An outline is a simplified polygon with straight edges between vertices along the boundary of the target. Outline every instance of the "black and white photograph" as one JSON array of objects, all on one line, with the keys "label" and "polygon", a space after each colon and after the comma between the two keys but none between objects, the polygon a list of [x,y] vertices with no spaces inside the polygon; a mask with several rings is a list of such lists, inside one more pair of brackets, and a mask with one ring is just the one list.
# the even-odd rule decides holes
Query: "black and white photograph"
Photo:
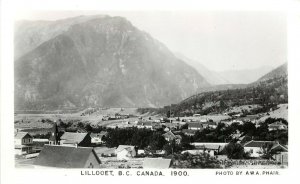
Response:
[{"label": "black and white photograph", "polygon": [[[13,90],[11,94],[12,109],[10,114],[12,122],[4,122],[12,128],[4,130],[14,136],[10,140],[12,164],[14,169],[34,173],[41,170],[52,169],[67,173],[69,169],[79,169],[77,174],[83,176],[104,174],[134,176],[162,176],[166,175],[187,177],[194,172],[211,171],[215,176],[222,175],[280,175],[288,170],[293,161],[289,156],[289,149],[295,150],[290,140],[291,132],[295,119],[290,117],[289,108],[295,113],[295,105],[289,106],[289,102],[293,102],[289,96],[291,88],[289,75],[290,67],[289,35],[290,27],[290,14],[283,10],[193,9],[189,10],[163,9],[81,9],[76,5],[77,9],[27,9],[15,12],[12,18],[12,72],[11,85]],[[1,53],[6,52],[2,45]],[[0,67],[6,66],[3,60]]]},{"label": "black and white photograph", "polygon": [[31,20],[16,20],[14,32],[14,82],[15,117],[14,122],[16,167],[93,168],[153,168],[157,169],[180,168],[288,168],[288,82],[286,36],[286,14],[282,12],[211,12],[143,12],[38,12],[32,15]]}]

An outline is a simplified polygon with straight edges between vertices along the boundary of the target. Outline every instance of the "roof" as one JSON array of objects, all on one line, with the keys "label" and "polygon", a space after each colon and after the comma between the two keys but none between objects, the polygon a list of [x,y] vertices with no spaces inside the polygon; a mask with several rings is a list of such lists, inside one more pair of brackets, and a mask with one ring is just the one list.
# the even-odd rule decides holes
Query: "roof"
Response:
[{"label": "roof", "polygon": [[107,135],[109,133],[105,131],[101,131],[100,133],[92,133],[89,135],[93,138],[94,137],[102,138],[102,137]]},{"label": "roof", "polygon": [[116,148],[101,147],[95,147],[94,150],[96,154],[101,154],[99,155],[104,154],[105,155],[110,154],[114,154],[116,149]]},{"label": "roof", "polygon": [[209,143],[202,142],[204,143],[200,142],[193,142],[195,143],[191,143],[191,145],[194,145],[196,149],[206,149],[213,150],[217,150],[221,151],[228,143],[213,143],[207,142]]},{"label": "roof", "polygon": [[65,143],[78,143],[78,144],[82,142],[87,135],[88,137],[88,133],[83,133],[69,132],[65,132],[61,137],[60,139],[62,140],[66,140]]},{"label": "roof", "polygon": [[68,168],[84,168],[85,165],[91,154],[93,154],[95,157],[98,163],[100,164],[101,162],[94,151],[93,148],[73,147],[57,146],[49,145],[45,145],[37,158],[35,159],[34,164],[35,165],[43,166],[47,167]]},{"label": "roof", "polygon": [[286,125],[280,121],[277,121],[271,124],[269,124],[269,127],[274,126],[288,126]]},{"label": "roof", "polygon": [[116,148],[116,152],[119,152],[125,149],[126,149],[129,150],[127,149],[134,150],[135,149],[134,146],[130,145],[119,145],[117,149]]},{"label": "roof", "polygon": [[21,139],[25,137],[26,136],[27,137],[34,138],[27,132],[17,132],[14,137],[16,139]]},{"label": "roof", "polygon": [[194,134],[198,131],[197,130],[183,129],[182,132],[186,134]]},{"label": "roof", "polygon": [[277,143],[273,145],[271,149],[272,150],[278,149],[276,150],[281,149],[285,151],[288,151],[288,148],[278,143]]},{"label": "roof", "polygon": [[203,128],[203,125],[200,123],[188,123],[188,127],[201,128]]},{"label": "roof", "polygon": [[252,140],[244,144],[244,147],[259,147],[259,148],[263,147],[264,144],[271,144],[274,142],[272,141],[256,141]]},{"label": "roof", "polygon": [[178,127],[179,126],[178,123],[165,123],[166,128],[167,127],[171,127],[169,128],[174,127]]},{"label": "roof", "polygon": [[164,138],[174,139],[177,137],[170,131],[166,132],[164,135],[163,133]]},{"label": "roof", "polygon": [[145,158],[143,165],[143,168],[147,168],[160,169],[168,169],[171,165],[171,159],[154,158]]}]

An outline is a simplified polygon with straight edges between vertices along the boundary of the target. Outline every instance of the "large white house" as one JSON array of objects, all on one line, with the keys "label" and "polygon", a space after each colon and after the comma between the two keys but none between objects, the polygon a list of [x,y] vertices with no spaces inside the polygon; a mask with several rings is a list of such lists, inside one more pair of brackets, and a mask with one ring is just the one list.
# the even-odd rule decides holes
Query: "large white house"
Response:
[{"label": "large white house", "polygon": [[120,160],[128,160],[136,156],[136,151],[134,146],[128,145],[119,145],[117,149],[115,151],[116,156],[117,154],[117,159]]},{"label": "large white house", "polygon": [[17,132],[14,137],[15,150],[15,154],[18,155],[22,155],[31,153],[32,151],[33,138],[29,133],[25,132]]},{"label": "large white house", "polygon": [[275,143],[272,141],[256,141],[252,140],[244,144],[244,150],[245,152],[249,152],[251,157],[259,157],[263,155],[264,151],[264,149],[266,146]]}]

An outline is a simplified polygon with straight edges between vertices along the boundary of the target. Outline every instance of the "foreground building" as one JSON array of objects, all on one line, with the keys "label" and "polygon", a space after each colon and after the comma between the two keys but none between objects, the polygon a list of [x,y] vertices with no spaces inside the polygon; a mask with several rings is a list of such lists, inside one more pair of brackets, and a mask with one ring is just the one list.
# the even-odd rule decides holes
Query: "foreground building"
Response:
[{"label": "foreground building", "polygon": [[34,162],[34,166],[38,168],[42,167],[43,168],[99,168],[101,163],[100,159],[98,157],[93,148],[77,147],[70,147],[54,145],[45,145],[44,147],[37,158],[36,158]]},{"label": "foreground building", "polygon": [[32,151],[33,145],[32,147],[33,142],[33,138],[29,133],[25,132],[17,132],[14,137],[15,153],[17,155],[23,155],[31,153]]},{"label": "foreground building", "polygon": [[136,156],[136,151],[134,146],[128,145],[119,145],[117,149],[115,151],[116,156],[117,154],[117,159],[120,160],[128,160]]}]

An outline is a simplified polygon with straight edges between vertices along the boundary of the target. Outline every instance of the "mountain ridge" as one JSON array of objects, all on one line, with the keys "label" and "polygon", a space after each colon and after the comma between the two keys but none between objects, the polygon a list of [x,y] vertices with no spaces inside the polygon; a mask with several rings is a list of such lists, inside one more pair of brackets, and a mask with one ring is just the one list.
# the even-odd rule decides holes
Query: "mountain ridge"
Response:
[{"label": "mountain ridge", "polygon": [[[210,85],[197,71],[179,59],[163,44],[146,33],[133,26],[129,21],[123,18],[106,16],[99,18],[91,19],[74,24],[67,28],[63,27],[38,40],[32,44],[27,45],[33,32],[24,36],[23,41],[16,41],[19,45],[14,48],[23,47],[31,51],[21,54],[15,58],[15,103],[16,109],[49,109],[74,108],[94,106],[121,106],[156,107],[179,101]],[[20,36],[22,29],[20,34],[16,32],[16,37]],[[38,25],[38,30],[43,26]]]}]

